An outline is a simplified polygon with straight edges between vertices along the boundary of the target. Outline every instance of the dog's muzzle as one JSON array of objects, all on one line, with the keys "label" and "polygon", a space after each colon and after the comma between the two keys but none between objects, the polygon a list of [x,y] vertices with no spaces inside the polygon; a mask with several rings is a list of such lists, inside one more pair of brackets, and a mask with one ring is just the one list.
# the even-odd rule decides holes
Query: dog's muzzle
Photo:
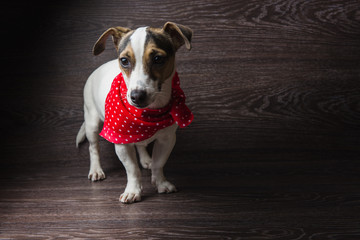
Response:
[{"label": "dog's muzzle", "polygon": [[132,90],[130,94],[130,99],[133,106],[137,107],[142,108],[146,107],[147,103],[147,92],[143,90]]}]

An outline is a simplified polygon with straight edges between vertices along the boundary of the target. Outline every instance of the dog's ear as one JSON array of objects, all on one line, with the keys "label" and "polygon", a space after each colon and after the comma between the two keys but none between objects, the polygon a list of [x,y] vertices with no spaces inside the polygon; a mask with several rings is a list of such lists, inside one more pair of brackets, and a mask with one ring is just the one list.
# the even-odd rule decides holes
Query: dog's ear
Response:
[{"label": "dog's ear", "polygon": [[110,34],[111,36],[112,34],[112,38],[115,45],[115,47],[118,51],[118,48],[121,38],[127,33],[131,31],[132,30],[127,28],[121,27],[112,27],[105,31],[99,38],[95,44],[93,48],[93,53],[94,55],[98,55],[104,51],[105,49],[106,41]]},{"label": "dog's ear", "polygon": [[181,46],[185,44],[185,46],[189,51],[191,48],[191,41],[193,33],[193,31],[189,28],[185,26],[171,22],[166,22],[162,30],[169,34],[174,44],[175,48],[175,50],[178,50]]}]

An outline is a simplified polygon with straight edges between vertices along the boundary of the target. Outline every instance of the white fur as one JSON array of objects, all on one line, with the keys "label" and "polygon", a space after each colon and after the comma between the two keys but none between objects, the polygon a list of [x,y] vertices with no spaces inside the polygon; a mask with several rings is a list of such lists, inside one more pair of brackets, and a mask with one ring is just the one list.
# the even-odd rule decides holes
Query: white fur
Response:
[{"label": "white fur", "polygon": [[139,90],[145,90],[146,85],[147,87],[146,82],[148,82],[149,76],[145,73],[143,64],[143,60],[144,50],[146,38],[146,27],[141,27],[143,28],[138,28],[133,34],[130,39],[130,43],[133,50],[136,61],[135,66],[131,75],[128,81],[127,80],[128,88],[128,92],[127,96],[129,103],[131,103],[130,94],[131,91],[136,89]]},{"label": "white fur", "polygon": [[[124,203],[130,203],[141,200],[141,193],[142,189],[141,180],[141,174],[136,157],[135,146],[138,150],[141,164],[145,168],[151,169],[152,173],[151,181],[156,186],[159,193],[176,191],[175,186],[166,180],[163,173],[163,168],[176,142],[176,137],[175,133],[177,128],[175,124],[159,131],[151,138],[135,144],[115,144],[115,150],[117,155],[122,162],[126,170],[127,176],[127,185],[124,192],[120,196],[119,200]],[[99,132],[105,117],[105,101],[113,80],[120,72],[118,60],[114,60],[104,64],[94,71],[89,77],[85,85],[84,92],[84,115],[85,121],[78,134],[77,139],[77,146],[84,138],[84,133],[89,142],[90,160],[90,169],[88,178],[94,181],[105,179],[105,175],[101,167],[99,152]],[[175,72],[166,80],[160,92],[152,90],[153,86],[148,85],[155,81],[148,81],[148,77],[143,70],[143,61],[144,47],[146,35],[146,28],[138,28],[131,37],[131,44],[135,53],[136,65],[129,79],[125,79],[129,90],[136,89],[145,85],[147,91],[153,91],[153,102],[148,106],[151,108],[160,108],[164,106],[169,102],[171,94],[171,81]],[[150,157],[145,148],[151,141],[155,141],[152,157]]]}]

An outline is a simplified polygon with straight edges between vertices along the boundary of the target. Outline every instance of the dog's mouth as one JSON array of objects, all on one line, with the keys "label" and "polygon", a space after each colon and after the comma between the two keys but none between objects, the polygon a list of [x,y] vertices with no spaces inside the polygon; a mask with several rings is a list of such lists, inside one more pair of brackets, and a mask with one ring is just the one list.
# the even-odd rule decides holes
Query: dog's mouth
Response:
[{"label": "dog's mouth", "polygon": [[131,104],[134,108],[135,107],[139,109],[143,109],[148,108],[149,105],[147,104],[137,104],[133,103],[130,101],[129,100],[130,106]]}]

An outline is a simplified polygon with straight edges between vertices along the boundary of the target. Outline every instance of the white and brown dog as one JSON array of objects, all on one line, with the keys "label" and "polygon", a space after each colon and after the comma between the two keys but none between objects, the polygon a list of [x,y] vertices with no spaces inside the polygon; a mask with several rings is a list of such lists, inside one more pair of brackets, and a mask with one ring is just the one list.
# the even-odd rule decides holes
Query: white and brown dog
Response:
[{"label": "white and brown dog", "polygon": [[[115,152],[125,167],[127,175],[127,185],[119,200],[124,203],[131,203],[141,200],[141,175],[136,156],[137,149],[142,166],[152,170],[151,182],[156,186],[159,193],[170,193],[176,191],[176,187],[164,177],[163,168],[176,142],[176,137],[175,133],[178,126],[184,127],[191,123],[193,118],[192,114],[185,104],[185,97],[180,87],[178,78],[175,68],[175,53],[184,44],[189,51],[191,47],[192,30],[182,25],[168,22],[161,28],[142,27],[135,30],[121,27],[113,27],[104,32],[95,44],[93,50],[94,55],[98,55],[104,50],[107,38],[111,35],[116,48],[119,54],[119,58],[104,64],[94,71],[88,79],[84,88],[84,122],[80,129],[76,139],[77,146],[87,138],[89,142],[90,160],[90,169],[88,178],[93,181],[105,179],[105,175],[100,165],[99,152],[99,134],[109,141],[115,143]],[[145,147],[154,140],[154,146],[151,158]]]}]

